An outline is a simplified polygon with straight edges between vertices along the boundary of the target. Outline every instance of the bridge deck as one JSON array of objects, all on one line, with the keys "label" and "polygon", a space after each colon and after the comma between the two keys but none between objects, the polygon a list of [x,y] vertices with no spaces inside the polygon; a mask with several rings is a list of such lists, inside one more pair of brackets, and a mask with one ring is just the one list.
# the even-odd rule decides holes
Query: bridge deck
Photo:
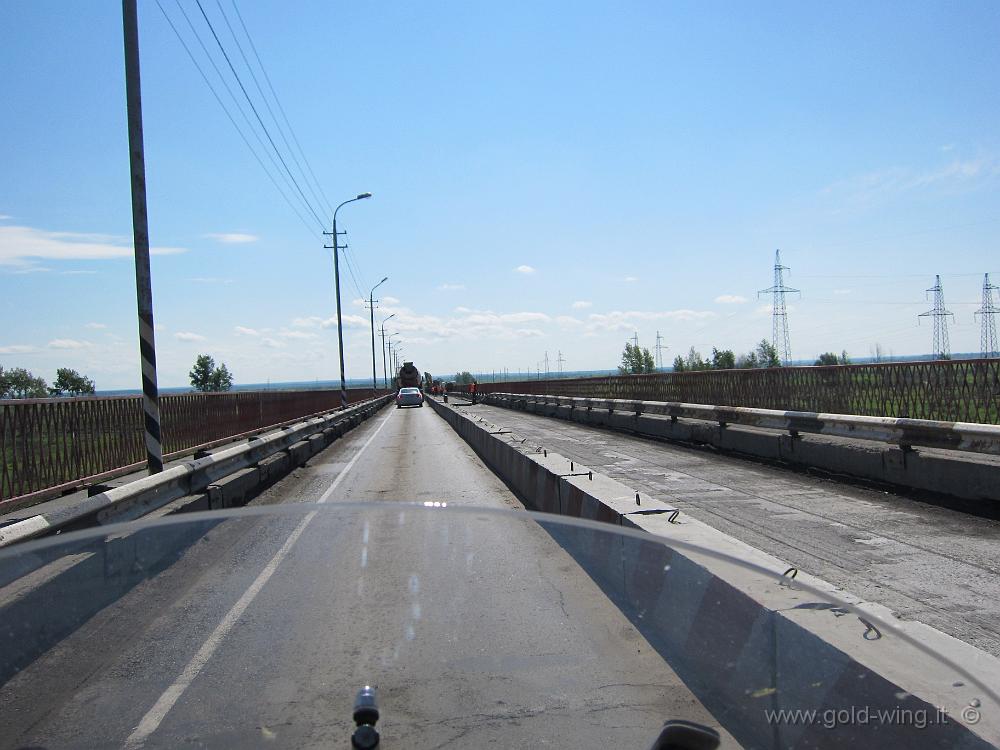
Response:
[{"label": "bridge deck", "polygon": [[658,498],[669,501],[699,520],[864,598],[888,606],[902,619],[917,619],[995,655],[1000,655],[1000,568],[996,552],[1000,536],[1000,522],[923,502],[919,498],[869,489],[704,450],[665,443],[498,407],[478,405],[463,407],[519,435]]},{"label": "bridge deck", "polygon": [[[303,526],[303,517],[246,521],[217,527],[174,564],[95,616],[0,688],[0,709],[5,719],[0,746],[121,746],[131,734],[134,746],[178,746],[197,737],[217,746],[255,745],[271,738],[278,747],[345,746],[354,691],[371,680],[380,686],[386,740],[410,747],[442,746],[461,737],[464,745],[535,746],[552,737],[559,746],[648,746],[666,717],[715,723],[643,637],[548,535],[532,525],[498,531],[485,523],[472,524],[450,539],[457,571],[481,576],[484,586],[463,589],[461,597],[444,595],[453,575],[434,568],[428,544],[447,529],[415,522],[399,535],[395,513],[339,525],[320,513]],[[493,508],[522,508],[518,501],[431,409],[386,410],[260,496],[256,504],[318,501],[338,481],[328,501],[436,501]],[[228,630],[226,616],[270,566],[273,572]],[[286,541],[300,534],[283,557]],[[392,550],[378,543],[393,537]]]}]

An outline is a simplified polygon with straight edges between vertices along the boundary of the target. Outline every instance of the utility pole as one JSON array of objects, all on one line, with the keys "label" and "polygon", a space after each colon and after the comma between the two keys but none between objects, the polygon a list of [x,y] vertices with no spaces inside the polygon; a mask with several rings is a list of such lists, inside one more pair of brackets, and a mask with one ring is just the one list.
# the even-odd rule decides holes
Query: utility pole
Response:
[{"label": "utility pole", "polygon": [[950,347],[947,317],[954,315],[945,308],[943,289],[940,279],[940,275],[936,275],[935,285],[925,291],[933,293],[933,308],[929,311],[918,315],[918,318],[925,317],[933,317],[933,354],[936,359],[950,359]]},{"label": "utility pole", "polygon": [[127,112],[136,287],[147,468],[150,475],[162,472],[162,445],[158,393],[150,264],[141,93],[137,8],[137,0],[122,0]]},{"label": "utility pole", "polygon": [[632,340],[633,344],[636,350],[638,350],[639,346],[638,337],[637,331],[635,331]]},{"label": "utility pole", "polygon": [[985,274],[982,292],[982,306],[974,315],[981,316],[981,357],[986,358],[996,358],[998,354],[998,348],[995,316],[1000,313],[1000,309],[993,301],[993,291],[1000,290],[1000,286],[990,284],[989,274]]},{"label": "utility pole", "polygon": [[663,359],[662,355],[663,349],[667,348],[662,345],[663,338],[657,329],[656,336],[655,351],[656,363],[656,367],[658,370],[663,369]]},{"label": "utility pole", "polygon": [[777,352],[783,364],[788,365],[791,357],[790,350],[790,344],[785,295],[789,293],[800,293],[799,290],[785,286],[783,278],[784,271],[791,270],[786,266],[782,266],[780,258],[780,250],[775,250],[774,283],[772,287],[758,292],[758,296],[765,294],[773,294],[772,321],[772,344]]},{"label": "utility pole", "polygon": [[550,374],[549,355],[546,349],[544,356],[544,364],[546,379],[550,378]]},{"label": "utility pole", "polygon": [[337,233],[337,213],[345,204],[373,197],[369,191],[358,195],[354,198],[345,201],[338,205],[334,211],[332,223],[332,233],[324,233],[333,237],[334,245],[324,247],[334,250],[334,261],[336,296],[338,331],[339,357],[341,388],[341,409],[347,408],[347,395],[344,358],[342,315],[339,270],[339,249],[347,247],[339,245],[339,236],[347,232]]},{"label": "utility pole", "polygon": [[389,279],[385,276],[380,282],[373,287],[370,293],[369,307],[370,311],[371,337],[372,350],[373,384],[373,398],[377,389],[376,359],[375,348],[374,308],[375,302],[373,297],[374,291]]},{"label": "utility pole", "polygon": [[563,365],[565,361],[561,353],[561,349],[558,352],[558,360],[557,358],[559,376],[562,377],[563,373]]}]

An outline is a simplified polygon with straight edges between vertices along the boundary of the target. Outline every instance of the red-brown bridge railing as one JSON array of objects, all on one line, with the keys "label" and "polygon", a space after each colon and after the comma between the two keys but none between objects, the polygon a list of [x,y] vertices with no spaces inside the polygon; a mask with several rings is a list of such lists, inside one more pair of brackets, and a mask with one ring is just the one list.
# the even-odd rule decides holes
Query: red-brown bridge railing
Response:
[{"label": "red-brown bridge railing", "polygon": [[[0,401],[0,502],[39,499],[145,467],[145,456],[142,402],[140,396],[36,399]],[[165,459],[173,458],[305,417],[339,408],[339,389],[290,391],[234,391],[223,393],[193,393],[160,396],[161,426]],[[367,389],[349,389],[348,400],[352,404],[386,392]]]},{"label": "red-brown bridge railing", "polygon": [[815,366],[618,376],[481,383],[477,387],[480,393],[499,392],[600,398],[613,398],[886,417],[904,417],[944,421],[1000,424],[1000,359],[975,359],[831,366]]}]

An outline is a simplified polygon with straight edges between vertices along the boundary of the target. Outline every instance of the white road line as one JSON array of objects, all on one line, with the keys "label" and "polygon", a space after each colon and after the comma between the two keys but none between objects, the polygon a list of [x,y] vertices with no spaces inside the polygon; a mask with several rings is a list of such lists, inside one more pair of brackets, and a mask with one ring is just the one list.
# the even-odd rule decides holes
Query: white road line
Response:
[{"label": "white road line", "polygon": [[[307,514],[249,587],[213,631],[179,676],[160,697],[125,741],[125,748],[139,748],[159,726],[165,717],[212,656],[220,644],[276,570],[315,515],[315,511]],[[323,504],[327,501],[395,412],[394,408],[366,441],[351,460],[337,476],[318,501]]]}]

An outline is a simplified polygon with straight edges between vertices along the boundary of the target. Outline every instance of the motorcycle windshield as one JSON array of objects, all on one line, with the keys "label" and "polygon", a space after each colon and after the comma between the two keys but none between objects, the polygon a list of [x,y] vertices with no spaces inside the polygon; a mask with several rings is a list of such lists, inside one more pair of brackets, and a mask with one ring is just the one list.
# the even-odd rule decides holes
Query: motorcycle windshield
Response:
[{"label": "motorcycle windshield", "polygon": [[856,608],[792,572],[762,569],[721,554],[626,528],[529,512],[388,503],[287,505],[171,517],[57,536],[0,550],[0,744],[4,747],[351,747],[354,697],[367,684],[377,688],[381,747],[651,747],[666,720],[688,720],[717,730],[722,747],[787,748],[900,747],[995,748],[1000,720],[990,659],[976,663],[971,648],[927,628],[895,627],[864,606]]}]

